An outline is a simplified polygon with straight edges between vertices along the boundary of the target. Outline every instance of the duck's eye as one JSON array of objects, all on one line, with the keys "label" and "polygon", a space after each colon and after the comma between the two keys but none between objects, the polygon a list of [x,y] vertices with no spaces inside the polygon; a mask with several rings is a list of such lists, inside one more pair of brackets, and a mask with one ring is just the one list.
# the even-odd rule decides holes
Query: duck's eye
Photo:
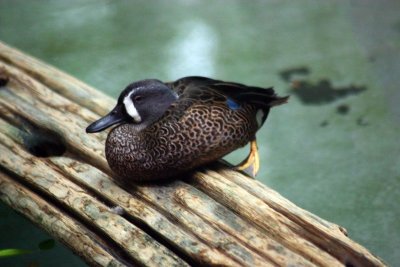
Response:
[{"label": "duck's eye", "polygon": [[138,95],[134,97],[134,100],[135,102],[139,102],[144,98],[140,95]]}]

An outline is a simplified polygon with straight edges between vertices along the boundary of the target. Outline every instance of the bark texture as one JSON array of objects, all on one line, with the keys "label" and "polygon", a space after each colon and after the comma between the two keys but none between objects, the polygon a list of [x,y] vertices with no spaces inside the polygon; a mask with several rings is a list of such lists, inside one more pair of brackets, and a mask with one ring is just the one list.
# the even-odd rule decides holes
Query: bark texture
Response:
[{"label": "bark texture", "polygon": [[384,266],[383,262],[363,247],[347,237],[344,229],[337,225],[326,221],[298,207],[268,187],[233,170],[223,163],[215,163],[167,183],[144,184],[122,187],[114,181],[104,155],[104,144],[107,133],[89,135],[85,133],[86,126],[109,111],[115,104],[114,100],[80,81],[0,42],[0,199],[65,244],[92,266],[123,266],[127,265],[156,266],[212,265],[225,266]]}]

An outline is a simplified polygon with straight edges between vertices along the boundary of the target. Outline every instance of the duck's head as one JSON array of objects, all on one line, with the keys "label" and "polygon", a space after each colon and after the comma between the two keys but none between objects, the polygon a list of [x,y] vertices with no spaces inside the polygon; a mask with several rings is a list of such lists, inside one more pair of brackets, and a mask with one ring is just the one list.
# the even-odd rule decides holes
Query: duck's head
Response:
[{"label": "duck's head", "polygon": [[132,83],[125,88],[121,93],[118,99],[117,105],[105,116],[89,125],[86,129],[86,133],[92,133],[99,132],[115,124],[130,123],[134,125],[139,130],[145,128],[160,118],[171,104],[176,101],[178,97],[176,93],[163,83],[161,81],[153,79],[149,79]]}]

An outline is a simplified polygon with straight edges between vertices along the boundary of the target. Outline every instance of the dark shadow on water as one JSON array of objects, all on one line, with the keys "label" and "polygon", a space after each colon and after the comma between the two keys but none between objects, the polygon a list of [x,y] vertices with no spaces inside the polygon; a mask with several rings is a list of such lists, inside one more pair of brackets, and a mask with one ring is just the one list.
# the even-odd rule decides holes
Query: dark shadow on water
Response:
[{"label": "dark shadow on water", "polygon": [[[366,90],[366,86],[360,86],[352,85],[341,87],[334,87],[329,79],[322,79],[315,83],[309,81],[308,76],[311,72],[309,68],[305,66],[301,66],[299,67],[289,68],[280,72],[279,74],[282,80],[291,84],[291,93],[297,96],[304,104],[309,105],[321,105],[331,103],[335,101],[346,97],[352,95],[358,94]],[[342,108],[337,112],[341,114],[345,114],[350,110],[348,109]]]},{"label": "dark shadow on water", "polygon": [[301,67],[297,67],[289,68],[280,72],[279,74],[282,80],[289,82],[293,79],[294,76],[299,76],[297,75],[304,76],[310,74],[310,70],[308,67],[304,66],[299,66]]},{"label": "dark shadow on water", "polygon": [[342,104],[338,106],[337,105],[336,112],[341,115],[346,115],[348,114],[350,110],[350,106],[346,104]]},{"label": "dark shadow on water", "polygon": [[329,125],[329,121],[325,120],[320,123],[320,127],[325,127]]},{"label": "dark shadow on water", "polygon": [[352,85],[343,87],[333,87],[331,82],[327,79],[323,79],[316,83],[312,83],[307,81],[294,81],[292,87],[292,93],[299,97],[299,98],[304,104],[311,105],[318,105],[327,104],[346,97],[352,95],[358,94],[366,90],[366,86],[356,86]]}]

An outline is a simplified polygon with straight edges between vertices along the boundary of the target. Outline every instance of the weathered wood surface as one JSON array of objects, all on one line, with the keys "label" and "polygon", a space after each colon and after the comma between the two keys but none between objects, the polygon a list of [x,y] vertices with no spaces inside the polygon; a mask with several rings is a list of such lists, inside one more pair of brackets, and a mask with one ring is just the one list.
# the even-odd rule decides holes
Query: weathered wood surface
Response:
[{"label": "weathered wood surface", "polygon": [[[343,228],[320,218],[298,207],[258,181],[250,179],[221,163],[203,168],[167,183],[142,184],[123,188],[114,181],[104,156],[104,141],[107,133],[92,135],[85,134],[85,128],[88,124],[109,111],[114,106],[114,100],[68,75],[1,43],[0,44],[0,102],[0,199],[41,227],[69,247],[89,264],[95,266],[118,266],[122,265],[167,266],[204,265],[243,266],[384,266],[383,262],[361,246],[347,237]],[[120,206],[124,211],[121,215],[115,212],[114,206]]]}]

